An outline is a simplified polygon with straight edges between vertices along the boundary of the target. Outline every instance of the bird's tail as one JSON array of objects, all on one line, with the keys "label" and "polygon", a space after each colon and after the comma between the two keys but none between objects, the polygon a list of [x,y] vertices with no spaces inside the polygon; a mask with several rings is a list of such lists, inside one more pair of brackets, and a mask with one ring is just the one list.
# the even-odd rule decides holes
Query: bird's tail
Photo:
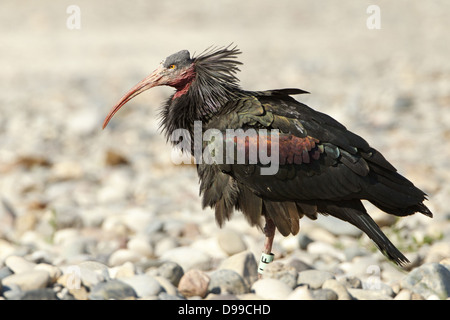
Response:
[{"label": "bird's tail", "polygon": [[410,262],[394,245],[381,230],[375,222],[367,213],[362,203],[358,200],[349,200],[351,201],[329,202],[323,202],[318,204],[317,208],[320,213],[329,214],[335,217],[348,222],[352,224],[367,234],[368,237],[373,240],[382,253],[397,264],[402,266]]},{"label": "bird's tail", "polygon": [[371,180],[369,185],[366,190],[366,199],[385,212],[398,216],[406,216],[419,212],[432,218],[433,214],[423,203],[427,198],[425,193],[419,189],[410,181],[395,171],[384,167],[374,163],[369,163],[370,171],[371,171],[369,175]]}]

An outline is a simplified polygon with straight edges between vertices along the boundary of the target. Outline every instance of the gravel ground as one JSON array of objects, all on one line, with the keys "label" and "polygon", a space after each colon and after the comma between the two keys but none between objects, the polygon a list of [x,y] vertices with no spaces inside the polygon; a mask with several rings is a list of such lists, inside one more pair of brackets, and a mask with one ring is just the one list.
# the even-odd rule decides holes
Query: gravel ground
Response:
[{"label": "gravel ground", "polygon": [[[0,13],[0,196],[0,299],[407,299],[448,299],[450,293],[450,72],[448,30],[449,3],[445,1],[376,1],[381,11],[381,29],[371,30],[366,27],[368,1],[238,1],[142,1],[131,5],[114,1],[2,1]],[[284,238],[278,234],[274,243],[275,262],[269,265],[263,279],[257,279],[256,267],[264,237],[258,230],[249,227],[239,212],[221,231],[215,223],[213,211],[201,209],[195,168],[171,163],[171,149],[158,132],[158,107],[171,92],[171,88],[158,88],[133,100],[115,117],[105,131],[100,129],[104,116],[125,91],[149,73],[164,57],[183,48],[198,53],[211,45],[227,45],[233,41],[242,51],[241,85],[252,90],[297,86],[313,93],[298,99],[319,110],[331,115],[379,149],[405,175],[430,196],[427,204],[436,216],[432,219],[417,215],[397,220],[368,205],[368,211],[412,263],[402,270],[386,260],[367,237],[351,226],[326,216],[314,221],[302,220],[300,235]],[[66,27],[72,12],[65,12],[71,4],[80,8],[81,30]]]}]

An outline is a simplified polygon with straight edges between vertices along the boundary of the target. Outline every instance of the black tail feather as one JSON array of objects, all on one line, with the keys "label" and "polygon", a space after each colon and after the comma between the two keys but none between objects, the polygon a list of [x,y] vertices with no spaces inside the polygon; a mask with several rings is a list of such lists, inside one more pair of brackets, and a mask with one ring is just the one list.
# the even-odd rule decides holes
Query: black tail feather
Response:
[{"label": "black tail feather", "polygon": [[329,214],[352,224],[367,234],[369,238],[373,240],[381,252],[392,261],[401,266],[406,265],[409,261],[392,243],[381,230],[372,218],[367,213],[362,203],[358,200],[350,200],[352,201],[330,202],[323,202],[318,205],[318,212]]},{"label": "black tail feather", "polygon": [[406,216],[419,212],[429,217],[433,216],[432,212],[423,204],[423,201],[427,200],[426,194],[418,188],[410,181],[395,171],[391,171],[376,164],[368,162],[371,170],[370,176],[370,182],[365,191],[364,199],[366,199],[385,212],[398,216]]}]

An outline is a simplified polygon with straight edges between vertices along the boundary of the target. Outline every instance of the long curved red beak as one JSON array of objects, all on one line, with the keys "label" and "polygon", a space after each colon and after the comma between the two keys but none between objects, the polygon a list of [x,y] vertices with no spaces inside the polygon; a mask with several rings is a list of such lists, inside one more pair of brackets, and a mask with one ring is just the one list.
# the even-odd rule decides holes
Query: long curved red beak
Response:
[{"label": "long curved red beak", "polygon": [[120,99],[116,105],[112,107],[105,119],[102,128],[103,130],[107,126],[109,122],[119,109],[124,105],[130,100],[138,95],[143,92],[151,88],[162,84],[161,81],[162,75],[161,77],[161,72],[163,68],[162,65],[159,67],[148,76],[144,79],[138,83],[132,88]]}]

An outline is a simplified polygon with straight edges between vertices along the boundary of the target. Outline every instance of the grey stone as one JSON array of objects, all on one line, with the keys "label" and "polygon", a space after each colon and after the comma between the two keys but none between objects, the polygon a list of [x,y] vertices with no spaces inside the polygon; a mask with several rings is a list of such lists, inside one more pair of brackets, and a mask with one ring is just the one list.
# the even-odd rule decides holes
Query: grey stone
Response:
[{"label": "grey stone", "polygon": [[290,294],[294,290],[282,281],[276,279],[272,279],[268,278],[269,279],[261,279],[255,282],[252,286],[252,288],[257,295],[264,299],[277,300],[282,299],[286,299]]},{"label": "grey stone", "polygon": [[236,296],[232,294],[219,294],[209,293],[205,300],[238,300],[240,299]]},{"label": "grey stone", "polygon": [[108,268],[107,266],[99,262],[93,261],[86,261],[66,269],[70,272],[74,272],[78,277],[78,274],[83,285],[89,288],[93,287],[99,283],[110,279]]},{"label": "grey stone", "polygon": [[38,289],[23,291],[21,292],[15,296],[9,298],[9,300],[58,300],[56,293],[52,288],[40,288],[42,289]]},{"label": "grey stone", "polygon": [[145,257],[140,253],[129,249],[119,249],[112,253],[107,263],[111,266],[118,266],[122,265],[126,262],[136,262],[141,260]]},{"label": "grey stone", "polygon": [[280,262],[274,261],[266,266],[264,270],[263,278],[271,278],[280,280],[285,283],[292,288],[295,288],[297,285],[298,272],[293,266],[287,265]]},{"label": "grey stone", "polygon": [[328,216],[318,215],[318,219],[315,222],[331,233],[337,236],[342,236],[342,235],[354,237],[359,237],[362,233],[362,231],[350,224],[342,220],[336,218],[332,216]]},{"label": "grey stone", "polygon": [[303,271],[298,274],[297,283],[298,285],[306,284],[312,289],[317,289],[321,288],[324,282],[329,279],[334,279],[334,275],[332,273],[324,271],[316,270],[307,270]]},{"label": "grey stone", "polygon": [[167,294],[172,295],[179,295],[179,293],[177,287],[172,284],[169,280],[163,277],[159,276],[155,276],[154,278],[158,281],[160,285]]},{"label": "grey stone", "polygon": [[50,276],[46,271],[40,270],[28,270],[30,271],[25,271],[18,274],[14,274],[7,277],[2,280],[3,286],[8,286],[14,284],[20,287],[22,291],[38,289],[45,288],[49,284],[50,280]]},{"label": "grey stone", "polygon": [[315,289],[310,291],[312,296],[314,300],[338,300],[338,296],[336,292],[330,289]]},{"label": "grey stone", "polygon": [[175,262],[181,266],[185,272],[192,269],[207,270],[211,268],[212,259],[209,255],[197,249],[192,248],[188,247],[178,247],[167,251],[161,255],[161,260],[171,261]]},{"label": "grey stone", "polygon": [[166,292],[162,292],[158,295],[158,299],[161,300],[185,300],[187,299],[183,297],[178,295],[172,295]]},{"label": "grey stone", "polygon": [[23,292],[19,286],[15,284],[12,283],[7,286],[4,286],[2,289],[2,293],[5,298],[11,300],[18,300],[20,296],[21,296]]},{"label": "grey stone", "polygon": [[314,298],[310,290],[307,285],[302,285],[304,286],[299,286],[297,287],[288,295],[287,300],[314,300]]},{"label": "grey stone", "polygon": [[145,274],[140,274],[135,276],[119,279],[123,282],[131,286],[136,293],[138,297],[145,297],[154,295],[158,295],[160,292],[164,291],[163,287],[160,284],[155,278],[149,275]]},{"label": "grey stone", "polygon": [[298,236],[298,241],[300,249],[305,250],[306,250],[308,245],[313,242],[315,241],[308,236],[308,235],[301,233]]},{"label": "grey stone", "polygon": [[224,251],[230,256],[246,250],[247,247],[240,234],[232,229],[225,229],[220,231],[217,238],[220,248]]},{"label": "grey stone", "polygon": [[337,295],[338,300],[352,300],[352,297],[345,286],[341,283],[335,279],[328,279],[323,283],[322,288],[325,289],[329,289],[335,292]]},{"label": "grey stone", "polygon": [[129,298],[136,298],[137,295],[133,288],[128,284],[127,284],[122,281],[113,279],[114,280],[110,280],[103,282],[99,283],[93,287],[88,297],[92,300],[117,300]]},{"label": "grey stone", "polygon": [[208,291],[214,294],[224,294],[228,293],[233,294],[241,294],[248,293],[249,290],[242,277],[236,272],[232,270],[226,269],[221,269],[216,271],[215,271],[210,274],[210,280],[208,288]]},{"label": "grey stone", "polygon": [[36,265],[35,263],[31,262],[20,256],[10,256],[5,259],[5,265],[10,269],[16,274],[27,271],[32,270]]},{"label": "grey stone", "polygon": [[380,290],[371,290],[357,289],[349,288],[348,290],[349,292],[355,299],[360,300],[390,300],[394,299],[392,297],[385,294]]},{"label": "grey stone", "polygon": [[9,276],[13,274],[13,273],[9,268],[5,266],[5,267],[0,268],[0,280]]},{"label": "grey stone", "polygon": [[159,266],[157,270],[157,274],[169,280],[174,286],[178,286],[179,282],[181,278],[184,274],[183,268],[175,262],[169,261],[168,262],[164,262],[161,266]]},{"label": "grey stone", "polygon": [[250,287],[258,278],[257,267],[257,263],[253,254],[249,251],[245,251],[231,256],[223,261],[218,269],[229,269],[234,271],[238,273],[244,280],[247,286]]},{"label": "grey stone", "polygon": [[358,289],[362,289],[362,282],[358,277],[352,276],[345,276],[338,279],[340,280],[337,280],[345,286],[345,287],[350,288]]},{"label": "grey stone", "polygon": [[354,258],[360,256],[364,256],[368,254],[367,251],[362,248],[358,246],[351,246],[344,249],[345,260],[350,261]]},{"label": "grey stone", "polygon": [[438,263],[427,263],[411,271],[401,282],[402,287],[409,289],[419,294],[425,298],[428,298],[434,295],[442,299],[447,299],[450,295],[450,271],[444,266]]},{"label": "grey stone", "polygon": [[285,264],[288,266],[290,266],[294,267],[297,272],[306,271],[304,270],[309,270],[313,269],[313,267],[307,263],[299,259],[295,258],[294,258]]}]

